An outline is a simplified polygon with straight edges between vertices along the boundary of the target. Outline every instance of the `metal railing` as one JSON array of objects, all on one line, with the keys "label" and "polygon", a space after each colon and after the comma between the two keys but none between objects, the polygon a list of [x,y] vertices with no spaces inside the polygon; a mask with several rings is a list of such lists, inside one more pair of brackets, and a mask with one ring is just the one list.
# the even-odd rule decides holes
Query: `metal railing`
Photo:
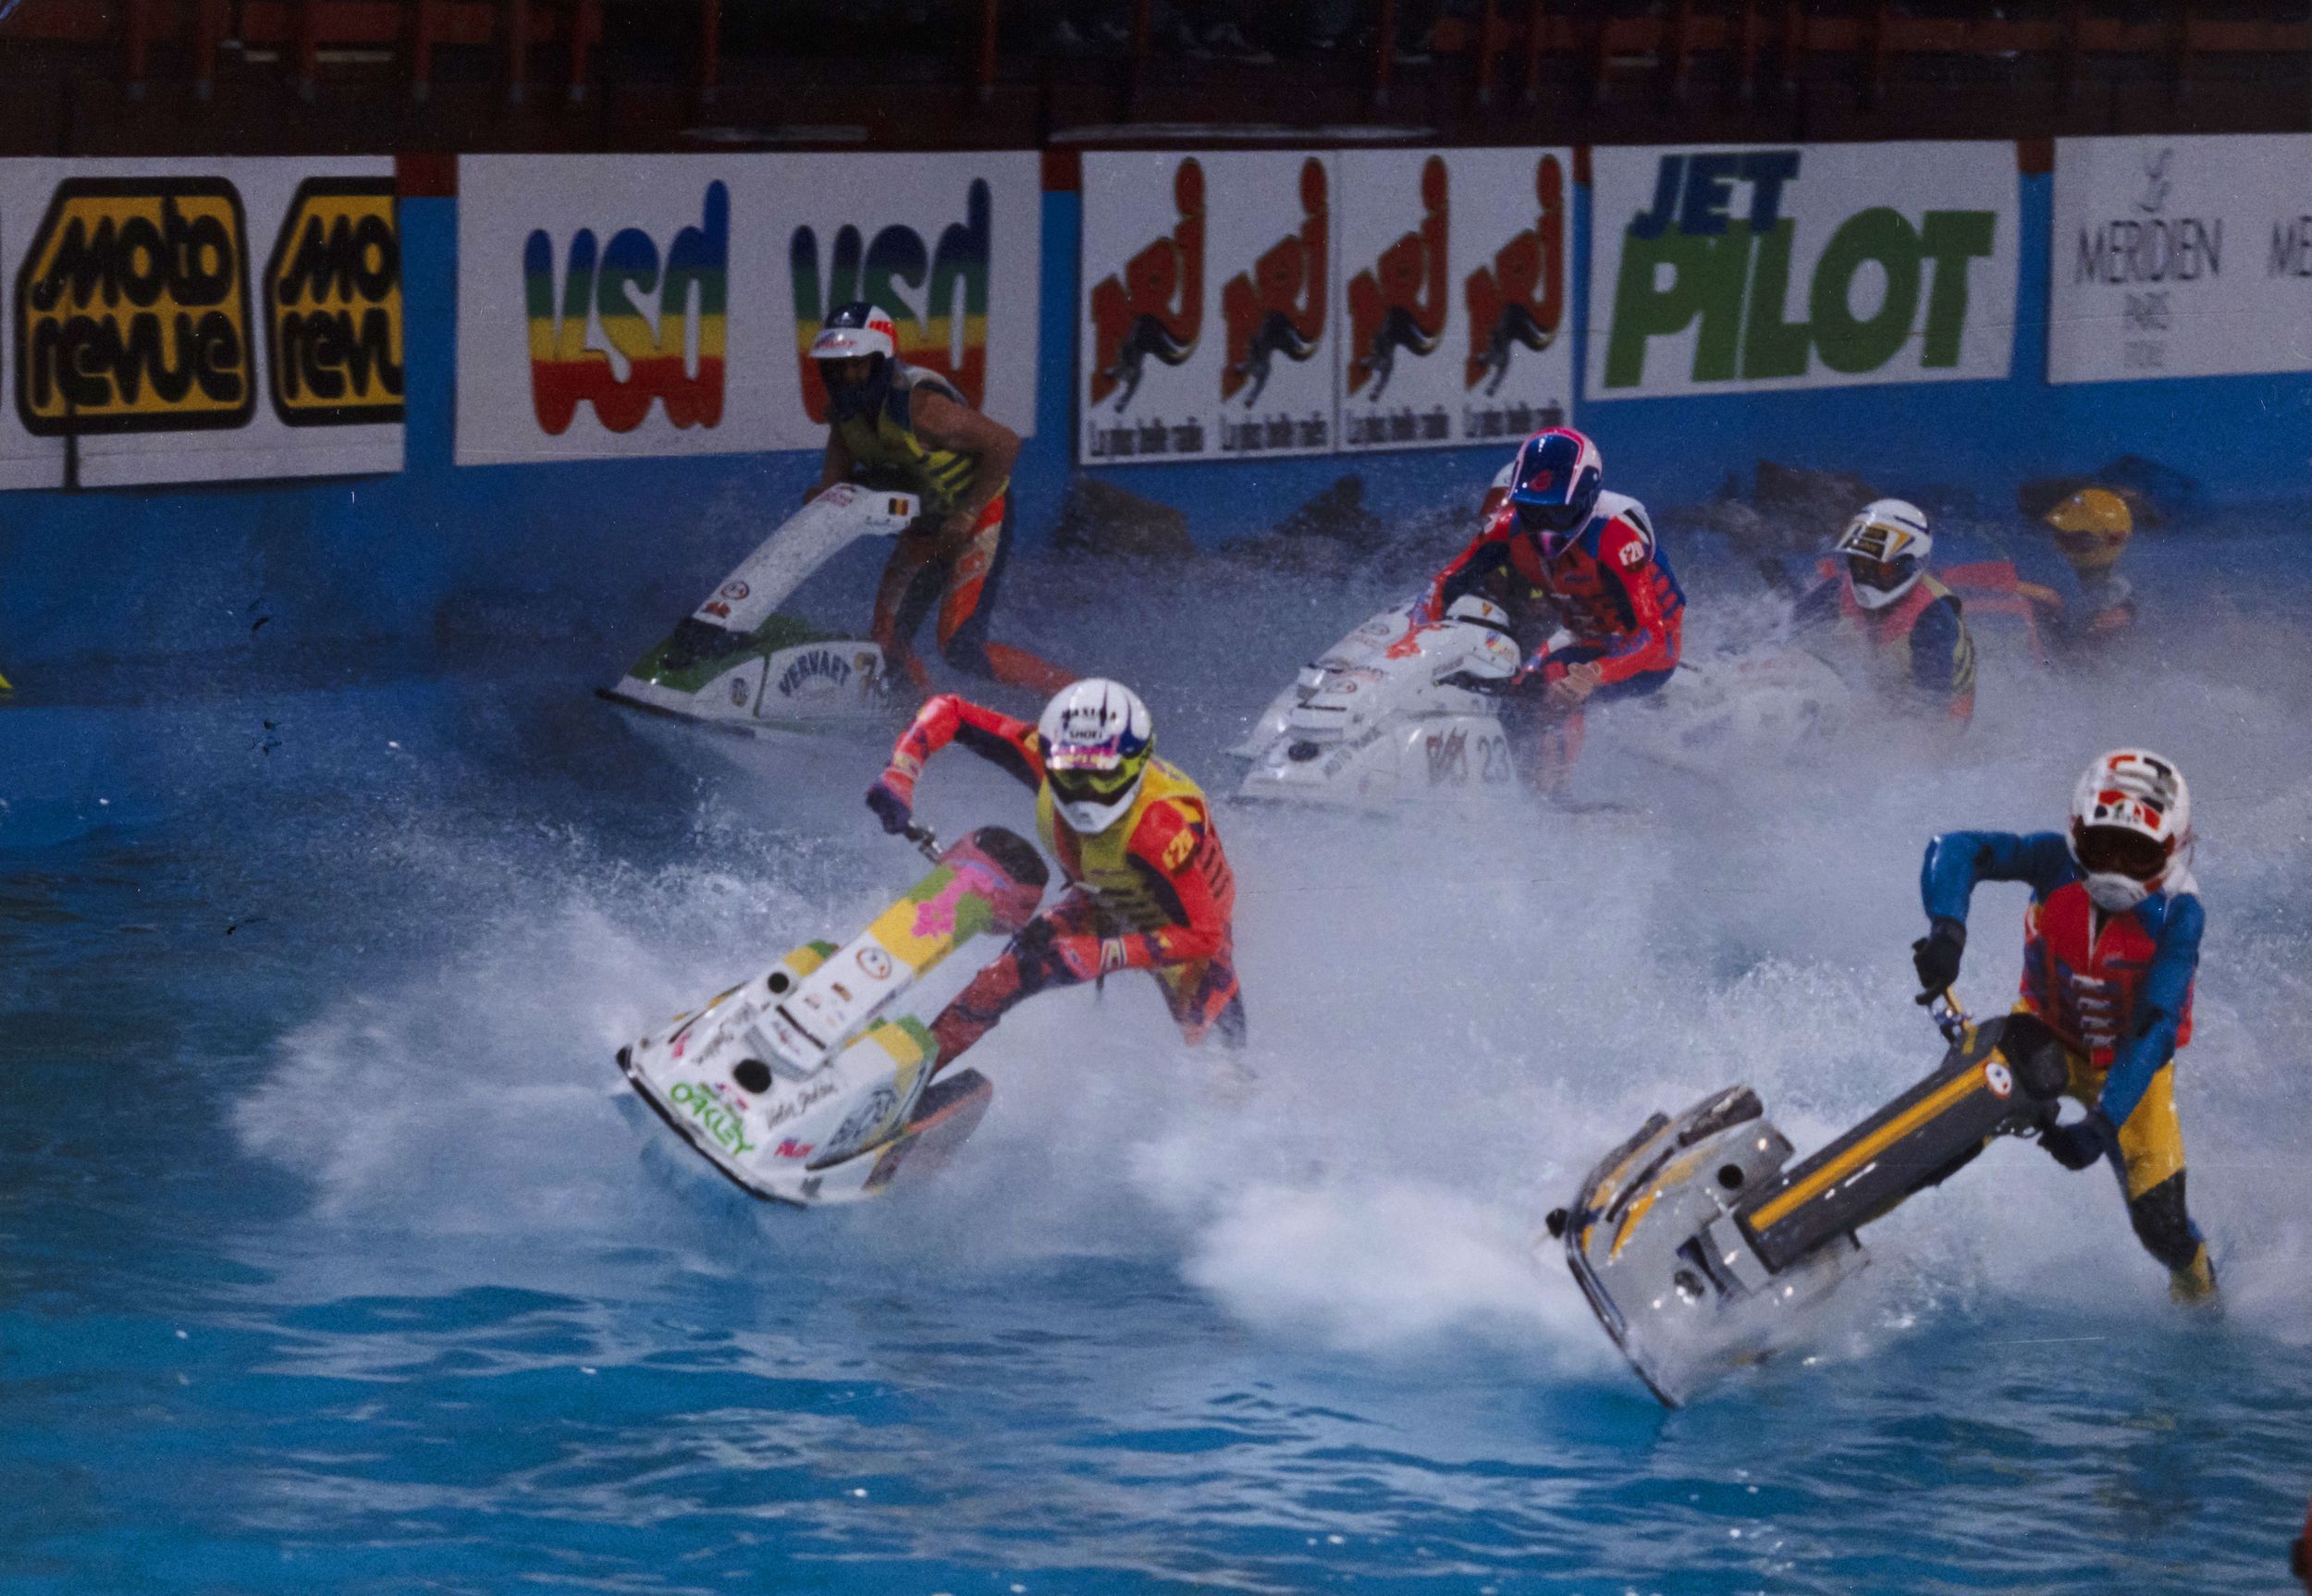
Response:
[{"label": "metal railing", "polygon": [[[1867,0],[1840,7],[1769,0],[1671,0],[1635,8],[1587,0],[1481,0],[1437,18],[1414,46],[1399,36],[1408,9],[1397,0],[1364,0],[1353,51],[1373,105],[1385,106],[1411,60],[1453,63],[1475,108],[1539,102],[1553,75],[1576,77],[1596,96],[1615,82],[1649,78],[1673,101],[1690,92],[1699,61],[1715,61],[1715,78],[1744,101],[1826,70],[1843,74],[1872,103],[1909,58],[1931,56],[2051,66],[2066,99],[2080,86],[2089,62],[2121,59],[2149,66],[2179,92],[2210,58],[2260,55],[2293,60],[2312,79],[2312,25],[2301,5],[2240,6],[2228,17],[2183,1],[2126,6],[2126,16],[2079,0],[1983,18],[1923,15],[1895,0]],[[488,52],[507,101],[524,102],[536,53],[553,45],[568,100],[585,100],[611,9],[685,40],[686,79],[703,104],[716,100],[730,55],[725,0],[657,0],[647,7],[614,0],[0,0],[0,39],[115,48],[132,96],[141,95],[164,55],[189,76],[196,97],[213,94],[223,55],[285,62],[301,95],[314,96],[325,63],[389,62],[421,102],[434,88],[437,51],[450,46]],[[948,0],[939,43],[959,80],[986,100],[1041,53],[1008,33],[1045,15],[1035,0]],[[1127,119],[1173,49],[1159,32],[1157,0],[1113,0],[1117,37],[1107,59],[1083,68],[1114,79]],[[811,24],[840,30],[844,0],[786,7],[786,43],[799,43]],[[913,46],[894,30],[867,30],[873,47],[902,55]],[[777,40],[756,61],[781,56]]]}]

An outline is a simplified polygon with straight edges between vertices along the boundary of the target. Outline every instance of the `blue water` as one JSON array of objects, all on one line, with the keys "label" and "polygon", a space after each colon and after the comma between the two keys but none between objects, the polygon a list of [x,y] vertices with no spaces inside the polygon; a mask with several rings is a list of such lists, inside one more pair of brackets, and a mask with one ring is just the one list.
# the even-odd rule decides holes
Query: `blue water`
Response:
[{"label": "blue water", "polygon": [[[1254,1041],[1248,1081],[1180,1050],[1145,990],[1067,994],[1023,1010],[985,1045],[995,1106],[954,1167],[882,1205],[803,1216],[756,1207],[671,1146],[616,1084],[614,1046],[805,937],[846,929],[910,875],[911,857],[859,823],[871,748],[771,757],[627,720],[585,695],[642,636],[452,652],[408,647],[169,660],[4,662],[24,691],[0,720],[11,790],[0,823],[1,1155],[0,1588],[14,1591],[1470,1592],[2270,1592],[2312,1481],[2312,1253],[2304,1075],[2312,583],[2284,539],[2208,533],[2139,549],[2147,624],[2122,669],[2084,678],[2037,674],[1987,630],[1981,724],[1948,762],[1869,736],[1811,766],[1732,758],[1721,780],[1618,767],[1601,728],[1592,790],[1631,807],[1390,827],[1231,815]],[[1745,1078],[1807,1146],[1921,1074],[1937,1050],[1906,994],[1918,846],[1937,827],[2051,822],[2086,755],[2134,737],[2173,753],[2195,779],[2211,930],[2183,1093],[2195,1209],[2215,1241],[2230,1303],[2213,1321],[2171,1308],[2108,1184],[2007,1146],[1870,1234],[1875,1264],[1811,1347],[1666,1414],[1620,1366],[1555,1262],[1528,1256],[1538,1218],[1639,1115]],[[1114,571],[1026,569],[1014,633],[1150,683],[1171,751],[1201,768],[1293,667],[1394,591],[1396,571],[1271,573],[1215,563],[1128,578],[1163,599],[1120,622]],[[2012,977],[2019,902],[1986,897],[1962,990],[1995,1007]],[[934,824],[1023,823],[1017,799],[956,763],[925,785]],[[1703,638],[1761,603],[1701,560],[1689,575]]]}]

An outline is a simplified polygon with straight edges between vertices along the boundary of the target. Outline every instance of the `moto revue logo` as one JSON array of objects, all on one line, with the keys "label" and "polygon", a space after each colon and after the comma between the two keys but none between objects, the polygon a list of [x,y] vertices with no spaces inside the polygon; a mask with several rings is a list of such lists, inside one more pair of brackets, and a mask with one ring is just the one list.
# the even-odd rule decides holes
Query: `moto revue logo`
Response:
[{"label": "moto revue logo", "polygon": [[[1693,383],[1805,377],[1816,368],[1848,375],[1888,369],[1908,345],[1922,371],[1959,365],[1969,301],[1969,262],[1993,253],[1998,212],[1986,209],[1925,209],[1914,216],[1886,203],[1862,205],[1835,221],[1803,283],[1792,284],[1797,212],[1807,212],[1811,237],[1824,217],[1821,200],[1809,193],[1799,149],[1698,152],[1660,156],[1651,204],[1625,223],[1604,378],[1605,390],[1643,387],[1650,340],[1696,328],[1691,377]],[[1794,291],[1804,314],[1790,320],[1786,313]]]},{"label": "moto revue logo", "polygon": [[[989,182],[975,178],[965,191],[963,218],[941,227],[933,247],[916,227],[897,224],[881,227],[868,241],[858,227],[847,224],[836,229],[823,270],[817,234],[810,226],[797,227],[791,237],[790,258],[796,344],[805,407],[814,424],[827,420],[827,399],[817,364],[806,353],[829,309],[848,301],[866,299],[894,318],[901,360],[936,371],[953,383],[977,409],[984,407],[988,367],[988,314],[993,263],[993,202]],[[960,319],[953,310],[959,296],[963,306]]]},{"label": "moto revue logo", "polygon": [[1226,336],[1227,359],[1219,380],[1224,401],[1241,394],[1249,410],[1270,379],[1273,361],[1279,355],[1302,362],[1315,355],[1322,337],[1326,310],[1329,205],[1327,171],[1322,160],[1310,156],[1302,166],[1298,183],[1301,217],[1297,229],[1262,252],[1248,271],[1236,274],[1222,288],[1221,311]]},{"label": "moto revue logo", "polygon": [[405,370],[401,268],[393,179],[311,178],[301,185],[285,218],[264,276],[272,399],[276,414],[292,427],[399,423],[404,414]]},{"label": "moto revue logo", "polygon": [[240,427],[254,412],[255,390],[248,282],[247,232],[240,196],[231,183],[216,178],[86,178],[60,181],[25,257],[17,281],[17,407],[28,432],[47,436]]},{"label": "moto revue logo", "polygon": [[[253,416],[257,384],[252,305],[247,289],[252,245],[240,190],[222,177],[71,178],[59,182],[20,268],[17,287],[18,411],[36,436],[241,428]],[[404,384],[400,238],[391,178],[308,178],[282,217],[264,274],[262,313],[275,412],[292,427],[389,423],[402,419]]]},{"label": "moto revue logo", "polygon": [[1173,191],[1176,218],[1171,231],[1138,252],[1118,273],[1100,280],[1088,298],[1096,348],[1088,391],[1089,401],[1097,405],[1114,394],[1114,411],[1122,412],[1137,394],[1150,360],[1176,367],[1188,362],[1200,337],[1203,311],[1206,221],[1204,172],[1198,160],[1184,157],[1174,170]]}]

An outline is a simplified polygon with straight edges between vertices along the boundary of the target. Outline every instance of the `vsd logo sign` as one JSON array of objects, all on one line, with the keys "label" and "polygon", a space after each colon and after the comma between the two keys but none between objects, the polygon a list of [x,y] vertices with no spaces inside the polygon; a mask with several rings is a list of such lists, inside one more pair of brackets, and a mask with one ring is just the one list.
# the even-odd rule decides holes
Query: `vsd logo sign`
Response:
[{"label": "vsd logo sign", "polygon": [[[828,419],[825,389],[807,350],[829,309],[854,300],[866,300],[894,316],[901,359],[935,371],[951,380],[977,408],[986,407],[989,303],[994,238],[992,194],[988,181],[975,178],[963,192],[963,217],[939,230],[936,246],[927,246],[923,232],[903,223],[880,227],[867,241],[859,226],[846,223],[836,228],[823,270],[817,230],[808,225],[793,228],[789,252],[799,374],[806,411],[815,424]],[[1013,269],[1033,272],[1037,264],[1022,261]]]},{"label": "vsd logo sign", "polygon": [[[590,406],[603,427],[620,435],[636,430],[657,403],[675,428],[717,427],[723,415],[731,203],[726,184],[713,180],[703,189],[700,224],[681,227],[663,252],[651,234],[631,226],[619,231],[602,247],[589,227],[572,235],[557,282],[558,251],[547,228],[531,230],[522,255],[529,336],[532,397],[538,425],[550,436],[568,432],[581,406]],[[610,356],[613,350],[626,368],[621,377]]]}]

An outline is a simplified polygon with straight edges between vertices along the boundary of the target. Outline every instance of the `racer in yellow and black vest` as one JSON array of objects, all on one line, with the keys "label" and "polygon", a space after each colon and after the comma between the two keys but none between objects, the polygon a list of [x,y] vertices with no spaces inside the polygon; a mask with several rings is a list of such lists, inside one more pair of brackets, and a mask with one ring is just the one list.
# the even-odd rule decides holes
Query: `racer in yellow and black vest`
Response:
[{"label": "racer in yellow and black vest", "polygon": [[1905,501],[1880,498],[1853,518],[1833,550],[1844,566],[1800,599],[1794,621],[1798,633],[1828,632],[1863,644],[1864,672],[1875,689],[1895,702],[1946,714],[1954,723],[1966,724],[1974,706],[1975,656],[1959,598],[1925,569],[1933,544],[1923,512]]},{"label": "racer in yellow and black vest", "polygon": [[911,641],[937,600],[937,644],[947,663],[969,674],[1052,693],[1074,678],[1027,651],[988,641],[986,632],[1010,543],[1008,482],[1022,444],[1017,433],[974,410],[959,390],[936,373],[898,361],[895,325],[888,314],[861,301],[834,308],[809,350],[828,393],[830,427],[819,489],[854,479],[921,496],[925,513],[899,537],[879,584],[871,633],[894,669],[904,671],[919,690],[929,682]]},{"label": "racer in yellow and black vest", "polygon": [[1038,992],[1088,981],[1125,969],[1146,969],[1158,980],[1175,1022],[1192,1046],[1215,1029],[1232,1049],[1244,1039],[1245,1019],[1233,951],[1234,880],[1203,792],[1189,777],[1152,755],[1152,722],[1139,697],[1114,681],[1090,678],[1055,695],[1035,728],[949,694],[930,698],[894,748],[891,763],[867,793],[867,803],[894,834],[911,821],[915,782],[930,755],[955,740],[1035,790],[1042,846],[1057,860],[1067,889],[950,1003],[929,1028],[940,1045],[935,1068],[943,1068],[991,1029],[1011,1007]]}]

